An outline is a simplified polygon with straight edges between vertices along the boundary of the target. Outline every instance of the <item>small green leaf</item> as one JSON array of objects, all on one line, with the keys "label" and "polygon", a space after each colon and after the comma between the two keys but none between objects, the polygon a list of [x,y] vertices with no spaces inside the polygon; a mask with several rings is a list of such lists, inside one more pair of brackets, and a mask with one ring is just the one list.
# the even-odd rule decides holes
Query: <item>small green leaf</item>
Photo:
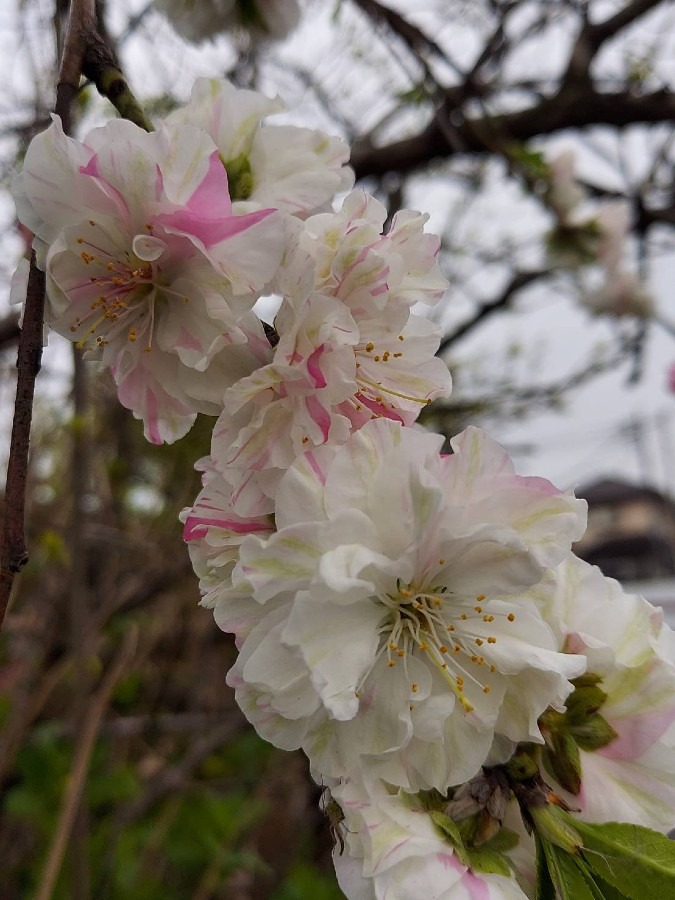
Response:
[{"label": "small green leaf", "polygon": [[556,900],[555,889],[548,867],[548,861],[543,841],[535,831],[534,835],[536,850],[536,900]]},{"label": "small green leaf", "polygon": [[429,815],[433,822],[449,840],[453,847],[459,849],[463,849],[463,842],[461,834],[457,825],[450,817],[439,811],[435,810],[430,810]]},{"label": "small green leaf", "polygon": [[543,806],[530,806],[528,810],[534,826],[542,842],[550,843],[570,853],[576,854],[583,845],[583,840],[579,832],[576,828],[576,821],[560,807],[550,804]]},{"label": "small green leaf", "polygon": [[632,900],[644,900],[648,898],[664,898],[675,896],[675,843],[663,835],[638,825],[623,823],[610,823],[595,825],[579,822],[567,813],[566,816],[583,838],[583,857],[590,868],[601,878]]},{"label": "small green leaf", "polygon": [[556,896],[563,900],[602,900],[593,884],[587,879],[583,862],[578,857],[544,841],[544,848],[551,877],[556,890]]}]

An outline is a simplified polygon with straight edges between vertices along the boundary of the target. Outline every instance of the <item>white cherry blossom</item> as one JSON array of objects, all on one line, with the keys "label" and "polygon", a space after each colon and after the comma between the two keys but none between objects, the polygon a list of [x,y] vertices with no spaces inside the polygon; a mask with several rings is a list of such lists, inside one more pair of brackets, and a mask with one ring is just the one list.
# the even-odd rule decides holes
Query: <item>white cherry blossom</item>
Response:
[{"label": "white cherry blossom", "polygon": [[514,878],[503,875],[473,873],[463,864],[451,845],[434,825],[418,798],[380,782],[364,782],[358,779],[348,779],[330,790],[345,818],[339,826],[345,846],[344,853],[335,848],[333,856],[338,882],[348,900],[475,900],[524,900],[527,896]]},{"label": "white cherry blossom", "polygon": [[349,157],[349,149],[343,140],[320,131],[286,125],[261,124],[265,116],[283,111],[286,105],[279,97],[271,99],[251,90],[238,89],[225,80],[198,78],[195,83],[188,104],[171,113],[165,121],[169,124],[189,124],[205,130],[213,139],[228,173],[232,200],[248,201],[262,207],[277,208],[286,213],[302,217],[328,206],[337,192],[348,189],[353,182],[353,172],[345,165]]},{"label": "white cherry blossom", "polygon": [[[269,539],[245,538],[233,578],[242,591],[247,584],[254,598],[247,604],[256,620],[227,679],[235,687],[241,707],[265,738],[286,748],[303,746],[318,772],[334,778],[353,765],[365,765],[372,773],[411,790],[434,787],[442,791],[471,777],[488,758],[496,733],[507,741],[542,740],[536,719],[550,705],[562,710],[572,678],[584,672],[585,658],[558,653],[553,632],[523,593],[542,578],[545,568],[557,563],[583,531],[585,503],[556,490],[548,481],[517,476],[506,453],[478,429],[470,429],[453,441],[454,456],[440,458],[441,439],[380,418],[367,424],[342,447],[325,446],[297,460],[282,479],[275,502],[276,531]],[[228,616],[247,616],[243,604],[220,609],[220,625],[229,631]],[[266,618],[257,619],[259,606],[271,604]]]},{"label": "white cherry blossom", "polygon": [[618,582],[606,577],[596,569],[571,554],[550,578],[557,588],[541,599],[544,614],[556,633],[559,646],[567,652],[586,656],[588,671],[602,677],[599,687],[608,695],[598,712],[616,732],[616,737],[604,746],[592,751],[579,748],[581,768],[581,792],[572,795],[559,789],[573,808],[580,809],[580,817],[592,822],[625,821],[666,832],[675,826],[675,639],[671,630],[662,621],[662,613],[641,597],[625,593]]}]

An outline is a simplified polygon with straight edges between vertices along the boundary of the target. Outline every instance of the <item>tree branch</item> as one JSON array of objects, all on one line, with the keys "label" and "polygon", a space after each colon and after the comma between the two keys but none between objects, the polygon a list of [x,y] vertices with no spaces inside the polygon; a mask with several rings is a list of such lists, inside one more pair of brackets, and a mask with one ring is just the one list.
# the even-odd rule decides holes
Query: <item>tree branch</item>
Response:
[{"label": "tree branch", "polygon": [[443,338],[436,354],[440,355],[454,343],[470,331],[484,319],[494,312],[506,307],[515,293],[532,282],[551,273],[546,268],[527,272],[515,273],[498,298],[482,305],[472,317],[458,327],[450,334]]},{"label": "tree branch", "polygon": [[604,22],[594,23],[585,22],[581,29],[571,52],[566,72],[562,78],[562,84],[568,86],[581,83],[590,83],[590,67],[602,44],[611,38],[638,18],[661,4],[664,0],[634,0]]},{"label": "tree branch", "polygon": [[0,352],[4,350],[18,342],[21,332],[19,326],[19,315],[15,312],[10,312],[0,322]]},{"label": "tree branch", "polygon": [[368,144],[355,145],[350,161],[358,180],[370,175],[381,176],[388,172],[409,173],[438,158],[450,158],[459,152],[476,154],[494,153],[496,143],[525,142],[535,137],[547,135],[566,129],[602,125],[624,126],[635,123],[671,122],[675,117],[675,94],[665,90],[638,95],[627,92],[599,93],[591,87],[581,88],[577,86],[563,90],[531,107],[511,113],[468,119],[453,126],[461,151],[448,144],[440,114],[418,135],[379,148]]},{"label": "tree branch", "polygon": [[[15,577],[28,559],[25,541],[25,502],[31,422],[35,383],[41,364],[45,293],[45,275],[37,268],[34,253],[31,258],[27,295],[17,361],[17,390],[5,495],[4,513],[0,538],[0,629],[4,620]],[[146,130],[153,130],[151,125],[130,89],[111,51],[97,32],[95,0],[71,0],[70,10],[57,86],[55,112],[61,119],[65,133],[70,133],[72,125],[71,113],[73,101],[79,89],[81,74],[85,74],[92,79],[101,93],[109,98],[121,114]]]},{"label": "tree branch", "polygon": [[36,895],[36,900],[49,900],[52,896],[65,851],[78,808],[96,738],[104,713],[116,684],[123,673],[127,670],[135,651],[138,637],[138,630],[135,625],[128,633],[120,651],[108,670],[97,693],[93,698],[87,711],[85,727],[79,738],[70,776],[67,781],[61,811],[39,888]]}]

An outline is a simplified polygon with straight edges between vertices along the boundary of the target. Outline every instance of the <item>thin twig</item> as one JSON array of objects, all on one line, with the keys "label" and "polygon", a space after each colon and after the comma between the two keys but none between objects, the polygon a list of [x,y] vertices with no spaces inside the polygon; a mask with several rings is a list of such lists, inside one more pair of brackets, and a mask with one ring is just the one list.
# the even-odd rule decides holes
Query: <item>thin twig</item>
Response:
[{"label": "thin twig", "polygon": [[[45,275],[37,267],[34,253],[31,258],[27,295],[17,361],[18,372],[14,419],[7,473],[3,522],[0,537],[0,629],[3,623],[16,575],[28,560],[25,538],[25,506],[28,460],[35,382],[41,363],[45,294]],[[55,112],[60,117],[66,134],[71,130],[71,109],[83,73],[92,79],[100,92],[108,98],[122,115],[146,130],[152,130],[152,126],[130,89],[113,54],[96,30],[95,0],[72,0],[57,86]]]},{"label": "thin twig", "polygon": [[442,339],[436,355],[440,355],[454,343],[474,328],[484,319],[498,310],[506,308],[515,293],[536,280],[550,274],[550,270],[542,269],[515,273],[500,295],[495,299],[482,305],[472,317],[460,325],[451,333]]},{"label": "thin twig", "polygon": [[[36,379],[41,366],[45,294],[45,274],[38,270],[34,252],[31,257],[27,294],[17,360],[17,385],[14,417],[8,464],[4,514],[0,539],[0,629],[3,622],[11,594],[15,576],[28,560],[25,538],[25,504],[32,411]],[[78,90],[86,43],[86,29],[95,26],[94,0],[72,0],[57,88],[55,111],[61,118],[65,129],[69,126],[72,102]]]},{"label": "thin twig", "polygon": [[109,668],[101,685],[88,707],[85,727],[80,734],[71,772],[66,784],[61,810],[39,888],[34,900],[49,900],[52,896],[75,818],[88,770],[91,756],[103,716],[117,681],[128,668],[136,648],[138,637],[138,629],[134,626],[128,633],[117,656]]}]

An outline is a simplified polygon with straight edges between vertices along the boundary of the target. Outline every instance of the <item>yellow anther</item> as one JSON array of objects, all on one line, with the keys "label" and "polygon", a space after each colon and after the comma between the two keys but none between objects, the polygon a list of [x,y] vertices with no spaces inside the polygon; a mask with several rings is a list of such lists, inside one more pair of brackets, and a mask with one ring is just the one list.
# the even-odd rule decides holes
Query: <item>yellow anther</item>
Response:
[{"label": "yellow anther", "polygon": [[480,638],[476,638],[475,640],[475,644],[478,646],[483,646],[481,645],[485,642]]},{"label": "yellow anther", "polygon": [[510,612],[507,616],[508,621],[511,622],[515,621],[515,614],[511,613]]},{"label": "yellow anther", "polygon": [[371,353],[374,348],[374,343],[372,342],[368,342],[365,346],[365,348],[366,352]]}]

